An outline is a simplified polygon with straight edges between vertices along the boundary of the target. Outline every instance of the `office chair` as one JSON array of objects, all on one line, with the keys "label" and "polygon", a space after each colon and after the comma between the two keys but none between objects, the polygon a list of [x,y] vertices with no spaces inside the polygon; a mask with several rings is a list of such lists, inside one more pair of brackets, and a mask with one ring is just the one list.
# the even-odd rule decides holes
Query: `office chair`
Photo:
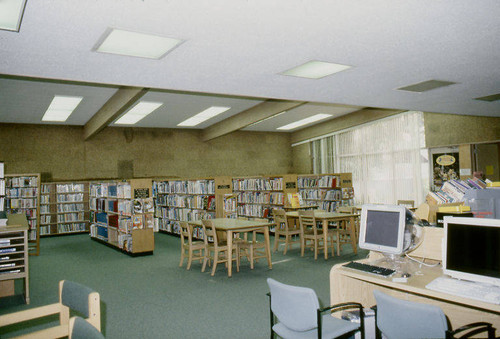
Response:
[{"label": "office chair", "polygon": [[454,338],[459,333],[468,330],[472,330],[459,338],[467,338],[472,335],[483,332],[488,332],[488,338],[495,338],[495,330],[490,323],[476,323],[467,325],[453,331],[448,328],[448,322],[444,313],[439,306],[414,302],[399,299],[388,295],[378,290],[373,291],[376,301],[376,326],[377,338],[380,338],[382,333],[386,338],[396,338],[400,339],[409,338]]},{"label": "office chair", "polygon": [[320,308],[318,299],[316,293],[310,288],[287,285],[279,282],[271,278],[266,279],[270,289],[268,295],[270,298],[270,315],[271,339],[276,334],[282,338],[335,338],[353,334],[359,330],[363,339],[364,337],[364,321],[362,315],[360,318],[360,323],[352,322],[331,316],[331,313],[344,310],[353,309],[358,310],[359,314],[363,314],[363,309],[361,304],[357,303],[346,303]]},{"label": "office chair", "polygon": [[69,328],[70,310],[76,311],[83,315],[89,323],[99,331],[101,326],[100,311],[100,300],[99,293],[85,286],[78,283],[66,280],[59,281],[59,302],[52,304],[29,309],[0,316],[0,327],[46,317],[57,314],[59,315],[59,325],[35,332],[29,333],[29,336],[35,338],[54,338],[65,337],[69,335]]},{"label": "office chair", "polygon": [[104,335],[97,329],[84,319],[80,317],[76,316],[70,319],[69,324],[69,339],[99,339],[104,338]]}]

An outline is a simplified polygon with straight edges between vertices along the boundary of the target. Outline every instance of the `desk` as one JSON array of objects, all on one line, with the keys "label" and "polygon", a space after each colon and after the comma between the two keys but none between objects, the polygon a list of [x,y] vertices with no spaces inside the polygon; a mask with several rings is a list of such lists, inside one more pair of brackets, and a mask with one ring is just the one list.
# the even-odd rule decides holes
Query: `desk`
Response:
[{"label": "desk", "polygon": [[[272,269],[271,253],[270,249],[269,230],[270,225],[271,226],[275,224],[271,222],[265,222],[259,221],[224,218],[216,218],[211,220],[217,231],[225,231],[227,234],[227,241],[229,257],[228,272],[228,276],[232,277],[232,254],[231,256],[233,245],[233,233],[243,232],[247,232],[255,230],[262,230],[265,238],[266,252],[269,269]],[[190,224],[196,227],[202,227],[201,220],[189,221]]]},{"label": "desk", "polygon": [[[324,246],[324,258],[327,259],[328,257],[327,244],[328,246],[327,238],[329,222],[346,222],[346,226],[349,232],[350,236],[351,243],[354,253],[357,253],[356,239],[355,224],[355,220],[358,216],[358,214],[339,213],[314,210],[314,215],[317,220],[322,222],[323,226]],[[299,219],[298,211],[293,211],[291,212],[286,212],[286,217],[292,218]]]},{"label": "desk", "polygon": [[387,278],[345,268],[340,263],[330,270],[330,294],[331,304],[349,301],[362,303],[364,307],[370,307],[376,304],[372,291],[376,289],[393,296],[401,299],[435,305],[439,306],[449,318],[453,329],[477,321],[484,321],[492,323],[495,328],[500,329],[500,305],[492,304],[429,290],[424,287],[436,277],[443,275],[441,267],[424,267],[420,269],[422,275],[415,274],[409,278],[407,283],[393,283],[391,278]]}]

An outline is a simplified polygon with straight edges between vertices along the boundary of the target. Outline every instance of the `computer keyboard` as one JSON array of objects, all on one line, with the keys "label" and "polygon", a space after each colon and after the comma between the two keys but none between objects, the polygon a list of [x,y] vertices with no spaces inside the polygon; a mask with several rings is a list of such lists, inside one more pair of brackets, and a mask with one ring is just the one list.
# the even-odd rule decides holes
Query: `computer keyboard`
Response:
[{"label": "computer keyboard", "polygon": [[495,304],[500,304],[500,287],[470,281],[460,280],[448,277],[438,277],[428,284],[426,286],[427,289],[472,299]]},{"label": "computer keyboard", "polygon": [[369,273],[375,274],[383,276],[390,276],[395,273],[395,270],[382,267],[378,266],[361,263],[352,261],[348,263],[343,265],[343,267],[351,268],[354,269]]}]

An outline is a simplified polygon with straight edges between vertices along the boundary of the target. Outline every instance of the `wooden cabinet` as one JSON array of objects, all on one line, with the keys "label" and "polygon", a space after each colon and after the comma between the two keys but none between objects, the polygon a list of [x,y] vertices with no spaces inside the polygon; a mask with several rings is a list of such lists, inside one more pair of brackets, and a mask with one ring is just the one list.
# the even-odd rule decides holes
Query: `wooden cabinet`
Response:
[{"label": "wooden cabinet", "polygon": [[89,186],[88,182],[59,182],[55,183],[42,183],[41,187],[40,204],[40,237],[46,236],[89,232]]},{"label": "wooden cabinet", "polygon": [[0,227],[0,297],[6,296],[14,294],[14,279],[23,279],[24,283],[24,295],[26,303],[29,304],[30,300],[29,293],[29,276],[28,253],[28,223],[25,215],[19,214],[15,215],[8,215],[8,222],[6,227]]},{"label": "wooden cabinet", "polygon": [[153,232],[154,220],[154,208],[152,194],[152,179],[131,179],[126,181],[93,182],[89,183],[90,209],[90,235],[92,239],[121,250],[130,255],[137,255],[152,254],[154,249],[154,236]]},{"label": "wooden cabinet", "polygon": [[40,174],[6,174],[6,212],[10,214],[21,214],[26,216],[29,226],[28,237],[29,255],[39,255],[39,238],[40,234],[39,230],[40,210]]}]

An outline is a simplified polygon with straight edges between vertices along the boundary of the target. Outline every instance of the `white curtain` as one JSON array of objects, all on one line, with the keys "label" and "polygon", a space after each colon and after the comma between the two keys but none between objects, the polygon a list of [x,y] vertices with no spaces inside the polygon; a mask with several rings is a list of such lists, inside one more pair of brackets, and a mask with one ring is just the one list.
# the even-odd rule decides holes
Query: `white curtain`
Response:
[{"label": "white curtain", "polygon": [[311,142],[311,152],[313,159],[313,167],[314,173],[337,173],[348,172],[352,173],[356,204],[371,203],[379,203],[394,204],[399,200],[414,200],[417,205],[423,202],[426,194],[429,190],[429,173],[428,152],[425,148],[425,138],[423,118],[423,112],[406,112],[395,116],[383,119],[334,134]]}]

